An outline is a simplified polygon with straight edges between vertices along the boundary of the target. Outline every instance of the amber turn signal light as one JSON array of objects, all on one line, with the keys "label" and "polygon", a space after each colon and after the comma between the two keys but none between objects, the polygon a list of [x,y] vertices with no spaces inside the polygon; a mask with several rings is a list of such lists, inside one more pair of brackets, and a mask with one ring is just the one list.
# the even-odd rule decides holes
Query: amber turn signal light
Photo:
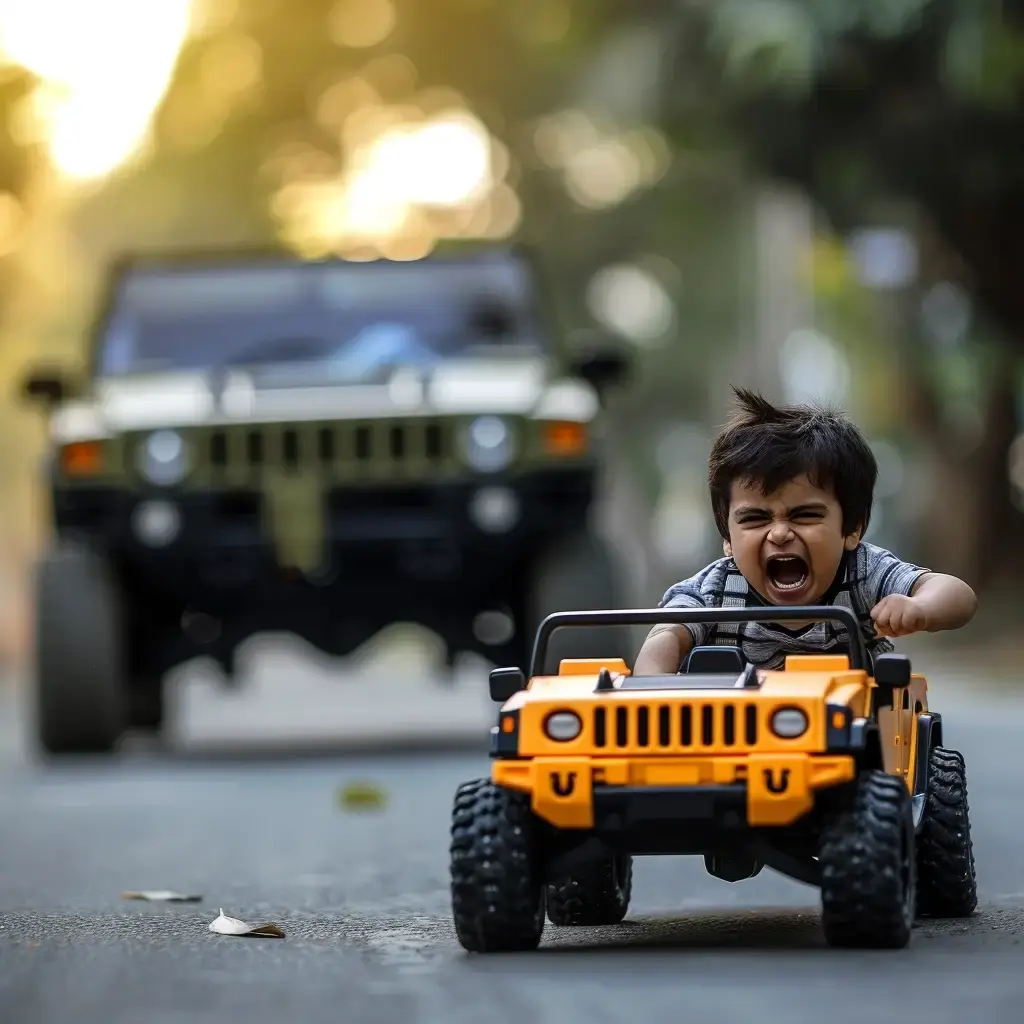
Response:
[{"label": "amber turn signal light", "polygon": [[94,475],[101,471],[103,462],[102,445],[98,442],[78,442],[66,445],[61,452],[61,465],[64,472],[71,476],[85,476]]},{"label": "amber turn signal light", "polygon": [[580,423],[572,422],[554,422],[545,425],[545,447],[549,453],[562,456],[569,456],[581,454],[587,449],[587,437],[585,425]]}]

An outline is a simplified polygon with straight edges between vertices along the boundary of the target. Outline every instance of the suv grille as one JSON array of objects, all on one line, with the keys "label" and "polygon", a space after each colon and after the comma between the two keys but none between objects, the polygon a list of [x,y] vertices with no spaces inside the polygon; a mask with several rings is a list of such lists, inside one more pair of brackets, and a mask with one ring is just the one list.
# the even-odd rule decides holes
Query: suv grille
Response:
[{"label": "suv grille", "polygon": [[212,470],[241,467],[257,469],[267,464],[277,464],[296,472],[315,470],[359,472],[360,468],[398,467],[412,462],[434,464],[444,461],[451,453],[450,442],[443,424],[427,421],[413,421],[397,424],[344,424],[272,427],[264,426],[213,430],[208,437],[208,459]]},{"label": "suv grille", "polygon": [[756,705],[717,701],[700,704],[644,705],[634,703],[597,707],[593,714],[593,741],[596,748],[621,750],[636,749],[656,749],[664,751],[704,751],[723,748],[752,747],[758,743],[758,718]]}]

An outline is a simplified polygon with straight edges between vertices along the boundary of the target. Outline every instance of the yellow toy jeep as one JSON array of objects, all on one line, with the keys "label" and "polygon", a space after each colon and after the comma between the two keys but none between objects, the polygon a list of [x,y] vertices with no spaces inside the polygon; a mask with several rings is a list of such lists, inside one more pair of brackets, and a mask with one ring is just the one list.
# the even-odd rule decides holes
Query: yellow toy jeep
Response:
[{"label": "yellow toy jeep", "polygon": [[[960,753],[943,747],[941,718],[928,707],[926,681],[902,654],[869,655],[853,612],[844,608],[810,606],[764,609],[655,609],[555,613],[544,619],[536,635],[530,678],[519,668],[496,668],[490,675],[491,697],[502,706],[491,734],[492,777],[460,784],[454,799],[451,848],[451,890],[455,930],[464,949],[477,952],[525,950],[539,946],[546,916],[553,925],[611,925],[624,919],[630,902],[633,856],[701,854],[709,873],[730,882],[755,876],[765,866],[820,889],[824,933],[830,946],[904,948],[917,916],[963,917],[973,913],[977,899],[964,761]],[[561,660],[558,675],[542,675],[549,638],[557,628],[661,623],[840,621],[852,639],[849,655],[788,656],[783,671],[765,671],[747,663],[736,646],[695,647],[677,675],[633,677],[622,658]]]}]

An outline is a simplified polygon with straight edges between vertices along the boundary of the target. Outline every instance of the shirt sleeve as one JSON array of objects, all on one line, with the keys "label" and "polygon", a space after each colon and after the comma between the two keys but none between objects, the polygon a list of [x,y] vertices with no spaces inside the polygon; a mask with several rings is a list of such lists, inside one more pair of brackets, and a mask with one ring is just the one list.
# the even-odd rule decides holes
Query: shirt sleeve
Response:
[{"label": "shirt sleeve", "polygon": [[[665,593],[658,606],[662,608],[701,608],[713,606],[713,602],[709,601],[708,584],[709,571],[714,567],[708,567],[696,575],[672,585]],[[694,646],[703,644],[708,634],[712,624],[708,623],[683,623],[693,637]]]},{"label": "shirt sleeve", "polygon": [[908,596],[919,579],[931,570],[902,560],[886,549],[871,546],[866,548],[863,569],[858,574],[858,588],[864,610],[868,611],[884,597],[895,594]]}]

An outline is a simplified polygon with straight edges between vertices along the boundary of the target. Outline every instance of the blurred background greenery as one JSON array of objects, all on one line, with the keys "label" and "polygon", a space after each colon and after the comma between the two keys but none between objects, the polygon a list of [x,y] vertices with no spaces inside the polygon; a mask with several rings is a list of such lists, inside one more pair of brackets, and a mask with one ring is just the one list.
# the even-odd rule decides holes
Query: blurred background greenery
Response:
[{"label": "blurred background greenery", "polygon": [[607,518],[635,567],[636,598],[646,604],[720,551],[707,505],[704,470],[709,435],[727,412],[729,383],[757,386],[774,398],[837,400],[864,425],[883,468],[870,539],[937,569],[961,574],[987,596],[980,623],[1015,625],[1014,582],[1024,570],[1024,443],[1019,416],[1024,303],[1017,279],[1024,247],[1024,151],[1021,147],[1024,3],[1004,0],[301,0],[0,0],[0,418],[2,644],[9,663],[26,654],[29,563],[46,530],[41,474],[46,423],[17,397],[21,373],[40,358],[78,364],[107,261],[125,249],[284,243],[302,253],[412,259],[452,240],[521,238],[540,247],[568,330],[598,322],[627,338],[639,356],[635,385],[616,400]]}]

